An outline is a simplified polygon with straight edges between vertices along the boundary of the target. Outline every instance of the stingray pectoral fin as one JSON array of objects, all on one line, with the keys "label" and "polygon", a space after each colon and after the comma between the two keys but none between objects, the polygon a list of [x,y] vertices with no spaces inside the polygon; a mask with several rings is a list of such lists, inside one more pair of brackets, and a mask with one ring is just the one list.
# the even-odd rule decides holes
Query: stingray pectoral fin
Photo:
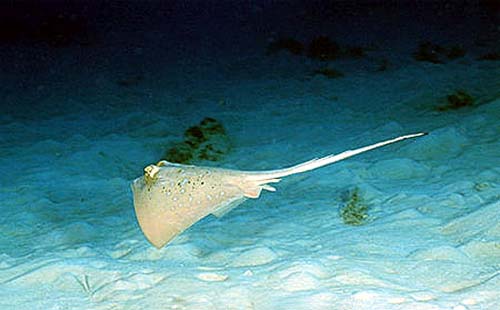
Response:
[{"label": "stingray pectoral fin", "polygon": [[152,212],[149,207],[139,204],[135,204],[136,216],[140,227],[147,240],[154,246],[159,249],[163,247],[175,237],[194,223],[194,222],[189,225],[185,225],[185,227],[176,227],[173,225],[167,225],[162,219],[169,217],[165,212]]},{"label": "stingray pectoral fin", "polygon": [[176,208],[172,205],[169,205],[167,200],[161,192],[154,187],[147,186],[141,177],[132,183],[132,187],[134,198],[134,206],[136,215],[139,225],[147,240],[154,246],[159,249],[167,244],[178,235],[184,231],[202,218],[209,214],[203,209],[194,211],[189,209]]},{"label": "stingray pectoral fin", "polygon": [[227,201],[223,203],[216,207],[214,211],[212,212],[211,213],[218,218],[221,218],[246,200],[246,198],[244,197],[235,197],[235,199]]}]

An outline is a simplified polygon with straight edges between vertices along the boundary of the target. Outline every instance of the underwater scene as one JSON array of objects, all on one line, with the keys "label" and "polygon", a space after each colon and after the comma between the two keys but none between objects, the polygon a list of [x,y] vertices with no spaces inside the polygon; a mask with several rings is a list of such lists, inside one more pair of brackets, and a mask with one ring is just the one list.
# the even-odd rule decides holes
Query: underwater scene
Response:
[{"label": "underwater scene", "polygon": [[0,7],[0,310],[229,309],[333,309],[500,310],[500,7],[497,1],[299,1],[253,0],[53,1],[1,1]]}]

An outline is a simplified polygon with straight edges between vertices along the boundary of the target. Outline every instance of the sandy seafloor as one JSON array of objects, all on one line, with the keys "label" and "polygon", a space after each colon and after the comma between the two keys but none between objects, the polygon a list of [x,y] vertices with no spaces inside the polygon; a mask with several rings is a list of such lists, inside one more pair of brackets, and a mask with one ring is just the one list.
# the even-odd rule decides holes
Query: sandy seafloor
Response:
[{"label": "sandy seafloor", "polygon": [[[309,73],[325,64],[285,52],[266,56],[264,35],[252,45],[219,49],[208,44],[185,53],[170,49],[161,30],[146,34],[109,34],[106,44],[86,48],[2,47],[0,138],[0,309],[458,309],[500,309],[500,63],[493,61],[477,61],[476,56],[490,47],[469,47],[467,56],[439,65],[412,60],[417,34],[393,48],[378,46],[363,59],[334,61],[329,65],[346,73],[344,78],[329,79]],[[312,172],[285,178],[274,193],[264,192],[259,200],[250,200],[219,220],[209,215],[160,251],[148,244],[136,223],[129,184],[147,165],[157,161],[172,142],[182,139],[183,131],[208,115],[222,121],[234,146],[222,161],[198,163],[246,170],[279,168],[324,155],[358,147],[403,134],[427,130],[428,136],[385,147]],[[363,226],[346,226],[339,215],[343,194],[357,187],[369,208],[369,221]],[[465,89],[476,98],[476,106],[445,112],[435,111],[447,95],[458,89]],[[144,78],[135,85],[123,87],[115,81],[140,75]],[[391,64],[385,72],[376,72],[378,60],[388,58]],[[126,35],[138,37],[135,44],[122,43]]]}]

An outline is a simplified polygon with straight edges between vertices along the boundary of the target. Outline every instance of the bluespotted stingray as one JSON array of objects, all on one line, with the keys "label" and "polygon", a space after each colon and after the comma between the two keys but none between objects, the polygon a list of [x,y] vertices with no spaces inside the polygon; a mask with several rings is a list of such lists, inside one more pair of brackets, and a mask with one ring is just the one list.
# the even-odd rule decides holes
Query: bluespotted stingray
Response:
[{"label": "bluespotted stingray", "polygon": [[144,170],[144,175],[134,180],[131,186],[133,193],[136,216],[140,227],[149,242],[158,249],[163,247],[173,239],[195,223],[210,214],[220,217],[230,211],[248,198],[258,198],[262,190],[275,191],[276,189],[268,184],[279,182],[283,177],[308,171],[322,167],[370,150],[407,139],[425,135],[424,132],[402,136],[353,150],[318,158],[286,168],[274,170],[260,171],[243,171],[210,167],[179,164],[163,161],[147,166]]}]

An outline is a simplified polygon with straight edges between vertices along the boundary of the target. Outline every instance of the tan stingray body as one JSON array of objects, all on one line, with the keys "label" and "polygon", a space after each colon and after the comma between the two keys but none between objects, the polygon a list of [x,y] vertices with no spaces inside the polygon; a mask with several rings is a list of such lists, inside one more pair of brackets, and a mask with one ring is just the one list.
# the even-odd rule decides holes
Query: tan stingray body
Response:
[{"label": "tan stingray body", "polygon": [[155,165],[149,165],[144,170],[144,175],[134,180],[132,184],[135,210],[139,225],[150,243],[159,248],[164,246],[179,234],[201,219],[210,214],[222,216],[248,198],[258,198],[262,190],[276,191],[269,183],[279,182],[282,177],[315,169],[376,148],[410,138],[422,136],[424,132],[395,138],[357,149],[343,152],[339,154],[314,159],[288,168],[265,171],[244,171],[176,164],[162,161]]},{"label": "tan stingray body", "polygon": [[243,191],[237,186],[238,178],[231,170],[219,169],[182,165],[177,165],[168,163],[160,169],[151,182],[147,182],[145,177],[136,179],[133,184],[135,211],[141,228],[149,241],[158,248],[162,246],[191,225],[214,211],[222,204],[228,201],[239,200],[244,197]]}]

